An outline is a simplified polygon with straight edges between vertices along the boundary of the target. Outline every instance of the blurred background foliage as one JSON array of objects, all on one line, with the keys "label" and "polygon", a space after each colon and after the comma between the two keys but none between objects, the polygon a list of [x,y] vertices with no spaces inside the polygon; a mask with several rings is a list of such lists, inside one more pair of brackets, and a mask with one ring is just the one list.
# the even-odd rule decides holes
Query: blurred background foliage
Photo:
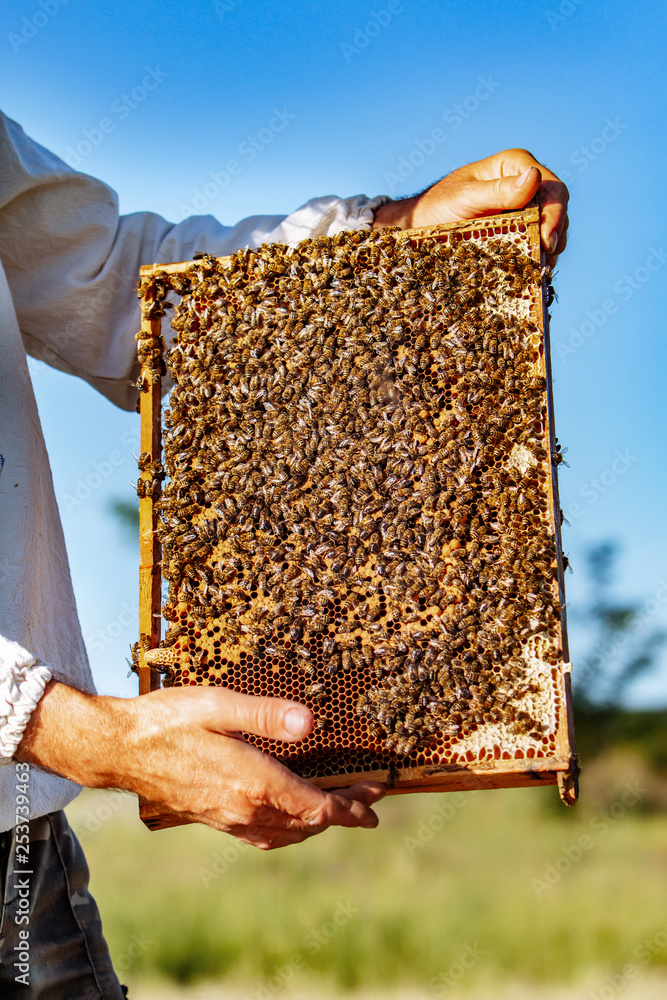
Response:
[{"label": "blurred background foliage", "polygon": [[[542,997],[548,987],[572,988],[572,996],[583,996],[582,983],[601,989],[607,975],[634,961],[640,978],[650,971],[667,984],[667,936],[647,963],[639,963],[635,950],[667,926],[664,897],[667,858],[663,815],[646,808],[646,771],[641,760],[625,755],[607,763],[603,782],[587,767],[582,780],[582,800],[574,810],[561,806],[555,788],[398,796],[378,804],[381,825],[375,832],[333,829],[296,848],[264,854],[204,827],[186,827],[152,833],[140,827],[131,796],[86,792],[67,811],[81,838],[93,872],[91,885],[101,908],[114,960],[131,985],[155,978],[184,986],[215,980],[226,995],[263,998],[299,987],[312,995],[360,990],[410,996],[443,996],[447,975],[467,953],[470,964],[461,983],[450,980],[451,990],[492,998],[501,984],[521,982]],[[150,941],[135,957],[132,944]]]},{"label": "blurred background foliage", "polygon": [[608,540],[589,549],[585,557],[586,597],[576,607],[573,617],[579,644],[574,672],[574,700],[577,746],[585,767],[602,757],[616,759],[624,753],[640,758],[652,775],[653,792],[644,800],[643,808],[667,808],[667,789],[663,789],[663,780],[667,774],[667,711],[661,708],[656,710],[635,710],[627,707],[627,696],[632,684],[655,669],[658,655],[667,639],[667,633],[660,627],[652,627],[646,601],[619,598],[616,593],[619,544]]}]

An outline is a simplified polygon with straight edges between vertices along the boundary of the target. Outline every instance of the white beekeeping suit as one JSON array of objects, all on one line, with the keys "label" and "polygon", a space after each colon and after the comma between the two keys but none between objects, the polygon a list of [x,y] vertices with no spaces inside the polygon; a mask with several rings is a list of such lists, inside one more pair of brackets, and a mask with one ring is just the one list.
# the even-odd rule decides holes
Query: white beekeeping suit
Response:
[{"label": "white beekeeping suit", "polygon": [[[289,215],[248,217],[234,226],[223,226],[211,215],[188,218],[177,226],[148,211],[119,217],[116,194],[106,185],[74,170],[26,136],[20,127],[0,113],[0,472],[0,737],[9,731],[20,706],[26,718],[35,702],[18,682],[20,669],[37,662],[47,665],[54,677],[81,689],[93,691],[93,683],[78,618],[51,474],[26,361],[26,353],[64,371],[82,377],[120,407],[133,409],[137,393],[130,384],[137,374],[134,336],[141,322],[136,287],[141,264],[189,260],[197,249],[221,256],[265,242],[295,242],[314,235],[332,235],[344,229],[370,229],[375,208],[387,199],[325,197],[313,199]],[[36,817],[64,807],[77,794],[78,786],[62,778],[33,769],[30,791],[30,817]],[[14,768],[0,768],[0,831],[14,827]]]}]

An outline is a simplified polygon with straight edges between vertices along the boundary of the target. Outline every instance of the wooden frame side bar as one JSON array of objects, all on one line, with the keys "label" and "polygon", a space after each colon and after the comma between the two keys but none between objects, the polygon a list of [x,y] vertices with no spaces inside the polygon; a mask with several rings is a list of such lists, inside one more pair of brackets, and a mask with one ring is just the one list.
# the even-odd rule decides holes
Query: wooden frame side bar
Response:
[{"label": "wooden frame side bar", "polygon": [[[140,519],[139,622],[139,695],[161,688],[160,674],[145,661],[145,652],[158,646],[161,640],[161,599],[162,577],[161,547],[156,531],[155,480],[149,471],[141,471],[140,477],[146,484],[140,497],[139,510]],[[152,463],[160,462],[161,456],[161,392],[162,386],[161,369],[157,364],[142,365],[142,381],[140,396],[140,449],[142,454],[148,454]],[[142,316],[141,329],[141,339],[156,344],[161,342],[161,320]]]}]

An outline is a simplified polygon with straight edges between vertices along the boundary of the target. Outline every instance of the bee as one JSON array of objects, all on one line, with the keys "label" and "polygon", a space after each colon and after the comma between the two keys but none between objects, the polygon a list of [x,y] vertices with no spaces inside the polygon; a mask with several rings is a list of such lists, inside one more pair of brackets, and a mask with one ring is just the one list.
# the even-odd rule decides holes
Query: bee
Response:
[{"label": "bee", "polygon": [[289,630],[289,636],[291,641],[295,643],[299,641],[303,634],[303,624],[299,622],[292,624]]},{"label": "bee", "polygon": [[346,612],[352,612],[357,607],[360,602],[360,598],[358,594],[351,590],[342,602],[341,609]]},{"label": "bee", "polygon": [[323,638],[322,644],[322,649],[323,653],[326,657],[330,657],[335,653],[337,645],[336,640],[328,635]]},{"label": "bee", "polygon": [[556,438],[554,451],[552,453],[552,461],[555,466],[560,466],[558,465],[563,464],[569,468],[569,464],[564,460],[563,454],[567,452],[568,448],[562,449]]},{"label": "bee", "polygon": [[319,682],[314,682],[307,685],[305,689],[306,695],[316,700],[320,701],[327,697],[326,696],[325,685]]},{"label": "bee", "polygon": [[271,644],[265,647],[265,651],[267,655],[274,657],[278,659],[286,659],[286,648]]},{"label": "bee", "polygon": [[151,485],[148,480],[141,478],[136,482],[136,490],[137,496],[141,499],[152,495],[152,489]]}]

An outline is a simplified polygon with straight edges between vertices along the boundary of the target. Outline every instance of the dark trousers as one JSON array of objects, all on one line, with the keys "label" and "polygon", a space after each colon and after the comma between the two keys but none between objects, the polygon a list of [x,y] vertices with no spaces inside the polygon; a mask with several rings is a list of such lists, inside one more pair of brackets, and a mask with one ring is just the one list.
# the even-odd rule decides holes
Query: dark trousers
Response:
[{"label": "dark trousers", "polygon": [[88,869],[82,849],[63,812],[59,811],[28,822],[29,844],[25,845],[25,827],[18,837],[15,830],[0,834],[0,874],[3,890],[3,904],[0,916],[0,999],[5,1000],[123,1000],[126,994],[114,971],[102,930],[98,909],[88,889]]}]

